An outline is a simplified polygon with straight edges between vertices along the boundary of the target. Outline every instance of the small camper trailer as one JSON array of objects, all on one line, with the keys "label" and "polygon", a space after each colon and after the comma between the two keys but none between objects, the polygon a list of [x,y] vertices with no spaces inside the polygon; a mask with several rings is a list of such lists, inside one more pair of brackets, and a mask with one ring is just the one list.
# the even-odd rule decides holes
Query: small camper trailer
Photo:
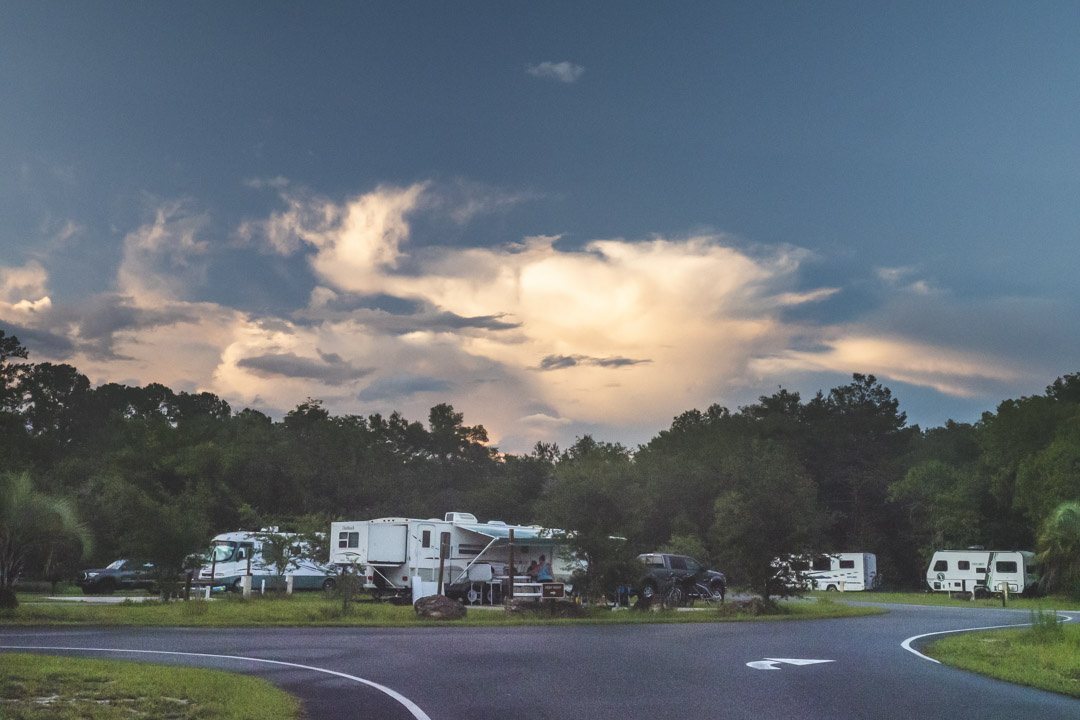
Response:
[{"label": "small camper trailer", "polygon": [[803,589],[809,590],[846,591],[861,591],[877,589],[880,584],[875,555],[871,553],[850,552],[840,553],[790,556],[784,559],[779,558],[772,563],[775,568],[788,570],[787,574],[793,573],[804,581]]},{"label": "small camper trailer", "polygon": [[1035,556],[1033,552],[1012,550],[985,550],[981,548],[971,548],[966,550],[943,550],[935,552],[926,574],[927,585],[930,591],[971,593],[976,597],[1007,591],[1013,595],[1033,591],[1039,580],[1035,567]]},{"label": "small camper trailer", "polygon": [[[382,518],[364,521],[336,522],[332,524],[330,562],[343,569],[354,568],[363,574],[365,587],[377,598],[414,599],[439,592],[440,579],[446,596],[474,603],[498,603],[508,577],[514,577],[515,597],[560,597],[572,590],[572,572],[579,564],[564,544],[565,532],[534,526],[517,526],[498,521],[480,522],[470,513],[448,512],[443,519]],[[547,583],[526,576],[524,570],[543,555],[551,563],[553,578]]]},{"label": "small camper trailer", "polygon": [[[268,529],[258,532],[238,531],[219,534],[213,538],[211,546],[195,579],[195,583],[202,586],[223,586],[227,589],[239,590],[242,579],[245,575],[252,574],[252,587],[257,588],[261,586],[273,587],[282,580],[273,565],[267,562],[263,555],[263,543],[261,537],[274,531]],[[295,566],[288,569],[285,575],[293,577],[294,589],[328,589],[334,587],[335,579],[333,568],[304,559],[298,561]],[[284,538],[291,537],[287,533],[272,533]]]}]

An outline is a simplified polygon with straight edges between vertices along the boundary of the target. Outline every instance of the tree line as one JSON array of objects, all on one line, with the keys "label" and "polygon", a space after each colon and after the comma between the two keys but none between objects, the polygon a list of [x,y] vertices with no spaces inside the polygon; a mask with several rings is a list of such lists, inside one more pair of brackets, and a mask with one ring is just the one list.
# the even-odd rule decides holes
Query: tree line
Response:
[{"label": "tree line", "polygon": [[[768,591],[769,561],[781,552],[873,552],[889,586],[919,588],[929,558],[935,549],[964,547],[1039,548],[1053,583],[1080,593],[1080,470],[1080,374],[1058,378],[1041,395],[1005,401],[973,424],[951,422],[925,430],[908,423],[896,397],[872,375],[854,374],[850,383],[804,398],[783,388],[735,411],[717,405],[683,413],[642,447],[630,448],[584,435],[568,448],[538,442],[529,454],[502,453],[490,445],[483,425],[470,425],[447,403],[431,408],[426,423],[407,420],[401,413],[333,416],[318,399],[308,399],[277,421],[253,409],[236,410],[215,394],[178,392],[156,383],[137,388],[111,382],[95,387],[71,365],[29,362],[27,348],[0,329],[0,591],[13,585],[19,574],[52,579],[68,578],[80,565],[129,556],[155,559],[170,571],[218,532],[274,524],[286,529],[328,527],[333,519],[440,516],[448,510],[468,510],[480,518],[571,529],[579,552],[591,561],[586,583],[598,591],[630,577],[636,553],[658,550],[686,552],[728,573],[731,583]],[[11,528],[25,519],[29,502],[47,522],[35,522],[15,554]]]}]

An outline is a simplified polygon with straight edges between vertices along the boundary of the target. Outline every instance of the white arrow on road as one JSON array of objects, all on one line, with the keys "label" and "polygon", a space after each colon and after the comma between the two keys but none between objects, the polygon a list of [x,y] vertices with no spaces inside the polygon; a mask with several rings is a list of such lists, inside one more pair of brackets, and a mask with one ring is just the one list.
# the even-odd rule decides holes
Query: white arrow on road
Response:
[{"label": "white arrow on road", "polygon": [[803,659],[781,658],[767,658],[761,661],[748,662],[746,665],[752,668],[762,670],[780,670],[777,664],[781,663],[799,666],[834,662],[833,660],[819,659]]}]

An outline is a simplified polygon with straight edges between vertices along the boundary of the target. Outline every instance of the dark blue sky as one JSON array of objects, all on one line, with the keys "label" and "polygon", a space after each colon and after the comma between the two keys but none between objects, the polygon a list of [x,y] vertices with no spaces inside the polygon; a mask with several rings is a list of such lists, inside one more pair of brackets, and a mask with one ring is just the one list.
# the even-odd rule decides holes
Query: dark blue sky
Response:
[{"label": "dark blue sky", "polygon": [[[1080,7],[1073,3],[548,3],[533,6],[484,3],[8,3],[0,13],[0,324],[37,340],[37,358],[71,361],[97,381],[164,382],[207,390],[278,413],[313,395],[343,413],[400,408],[415,418],[436,402],[451,401],[511,448],[587,432],[633,444],[668,424],[673,413],[718,402],[734,407],[782,385],[808,393],[842,383],[854,372],[873,372],[895,391],[912,420],[927,425],[973,419],[1005,397],[1038,392],[1058,375],[1077,370],[1075,269],[1080,225]],[[535,236],[557,237],[543,251],[509,248]],[[579,359],[549,372],[548,357]]]}]

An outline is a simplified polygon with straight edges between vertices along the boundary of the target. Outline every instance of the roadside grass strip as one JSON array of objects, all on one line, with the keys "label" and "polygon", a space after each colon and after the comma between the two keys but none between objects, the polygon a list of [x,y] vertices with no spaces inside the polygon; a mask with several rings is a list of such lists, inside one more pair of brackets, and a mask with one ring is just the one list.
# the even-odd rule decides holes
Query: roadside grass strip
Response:
[{"label": "roadside grass strip", "polygon": [[[817,591],[807,596],[822,599],[833,599],[846,602],[896,604],[942,607],[1002,609],[1002,603],[1000,596],[971,600],[953,597],[941,592],[882,592],[834,593]],[[1077,601],[1063,596],[1049,596],[1034,598],[1028,598],[1010,595],[1006,607],[1012,610],[1029,610],[1040,611],[1066,610],[1077,607]]]},{"label": "roadside grass strip", "polygon": [[11,653],[0,655],[0,717],[16,720],[120,720],[158,719],[181,720],[296,720],[303,717],[299,700],[262,679],[215,670],[154,665],[132,662]]},{"label": "roadside grass strip", "polygon": [[923,649],[925,654],[947,665],[1013,683],[1080,698],[1080,625],[1060,623],[1055,615],[1045,615],[1026,627],[954,635],[940,639]]},{"label": "roadside grass strip", "polygon": [[317,593],[291,596],[271,595],[246,599],[236,596],[226,596],[207,602],[203,600],[175,601],[164,604],[154,601],[102,605],[79,603],[48,604],[26,603],[11,611],[0,612],[0,626],[82,625],[212,627],[329,626],[386,627],[453,626],[510,626],[588,624],[678,623],[787,620],[857,617],[887,612],[880,608],[828,601],[782,603],[784,614],[758,617],[729,613],[724,606],[690,611],[638,612],[628,609],[614,611],[604,608],[590,608],[582,619],[547,618],[539,614],[507,614],[500,609],[472,610],[463,620],[447,621],[421,620],[411,607],[355,601],[344,611],[340,600]]}]

